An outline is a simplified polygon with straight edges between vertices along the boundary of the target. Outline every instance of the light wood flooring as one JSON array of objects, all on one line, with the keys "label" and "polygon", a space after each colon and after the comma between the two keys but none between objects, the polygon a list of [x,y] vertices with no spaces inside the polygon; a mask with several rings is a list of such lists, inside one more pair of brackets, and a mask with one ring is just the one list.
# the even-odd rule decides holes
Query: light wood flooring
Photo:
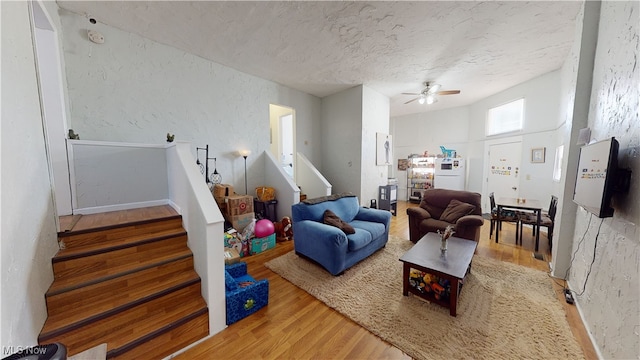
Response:
[{"label": "light wood flooring", "polygon": [[[231,325],[223,331],[193,347],[176,358],[181,359],[255,359],[259,358],[276,359],[400,359],[409,358],[406,354],[366,330],[266,268],[263,263],[293,250],[293,242],[277,243],[276,248],[261,254],[245,258],[250,274],[257,279],[267,278],[270,283],[270,294],[269,305],[255,314]],[[549,249],[545,232],[541,233],[540,252],[545,253],[545,260],[537,260],[532,256],[533,240],[530,229],[524,229],[523,246],[515,245],[515,225],[504,223],[500,236],[500,243],[496,244],[493,239],[489,239],[489,221],[485,221],[478,247],[478,256],[486,256],[548,272]],[[565,308],[568,322],[587,359],[598,359],[575,306],[566,304],[559,281],[549,278],[557,293],[558,300]],[[391,234],[408,239],[409,234],[406,207],[416,205],[406,202],[398,202],[397,216],[392,216]]]}]

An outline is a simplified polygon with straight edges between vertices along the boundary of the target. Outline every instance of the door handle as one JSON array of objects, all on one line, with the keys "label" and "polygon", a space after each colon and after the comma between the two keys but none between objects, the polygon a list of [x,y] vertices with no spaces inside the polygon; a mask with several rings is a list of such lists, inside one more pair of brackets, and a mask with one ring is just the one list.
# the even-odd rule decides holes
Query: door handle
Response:
[{"label": "door handle", "polygon": [[512,187],[512,190],[515,190],[513,191],[517,190],[517,187]]}]

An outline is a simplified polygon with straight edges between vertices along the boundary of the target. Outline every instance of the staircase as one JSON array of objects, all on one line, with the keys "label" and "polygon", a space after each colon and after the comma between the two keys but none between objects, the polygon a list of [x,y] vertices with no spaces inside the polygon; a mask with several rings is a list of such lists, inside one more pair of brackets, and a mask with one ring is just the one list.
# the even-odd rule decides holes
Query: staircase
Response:
[{"label": "staircase", "polygon": [[[156,359],[164,357],[208,335],[208,308],[201,294],[200,278],[194,270],[193,255],[187,245],[187,234],[182,225],[182,217],[177,214],[133,221],[126,221],[111,225],[104,225],[68,231],[59,234],[61,249],[53,259],[54,281],[46,294],[48,317],[38,338],[40,344],[59,342],[65,345],[70,356],[103,343],[107,343],[107,358],[146,359]],[[118,212],[113,212],[112,218],[119,218]],[[84,223],[96,222],[90,219]],[[83,219],[95,215],[86,215]]]}]

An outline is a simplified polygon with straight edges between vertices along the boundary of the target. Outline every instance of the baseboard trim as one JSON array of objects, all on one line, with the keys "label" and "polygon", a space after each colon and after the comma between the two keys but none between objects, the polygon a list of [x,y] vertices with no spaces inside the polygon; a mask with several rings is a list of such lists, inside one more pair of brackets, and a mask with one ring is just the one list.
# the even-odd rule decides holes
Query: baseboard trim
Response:
[{"label": "baseboard trim", "polygon": [[169,205],[170,201],[167,199],[163,199],[161,200],[157,200],[140,202],[123,204],[108,205],[102,206],[83,208],[74,209],[73,212],[75,214],[79,214],[86,215],[107,212],[125,210],[133,209],[156,206]]},{"label": "baseboard trim", "polygon": [[[578,296],[574,296],[574,305],[577,309],[584,327],[588,335],[598,359],[604,359],[603,355],[600,350],[599,346],[597,344],[596,340],[593,336],[589,325],[585,319],[584,313],[580,305],[580,299]],[[568,280],[566,283],[567,288],[571,290],[575,293],[570,284]]]}]

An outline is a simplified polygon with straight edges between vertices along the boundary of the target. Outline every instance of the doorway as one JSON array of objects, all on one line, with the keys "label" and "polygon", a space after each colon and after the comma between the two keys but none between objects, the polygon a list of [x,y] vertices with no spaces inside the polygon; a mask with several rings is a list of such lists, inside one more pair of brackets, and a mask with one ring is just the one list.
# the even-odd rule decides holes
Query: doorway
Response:
[{"label": "doorway", "polygon": [[294,109],[288,107],[270,104],[270,150],[272,154],[277,160],[285,172],[295,181],[296,154],[295,139],[295,113]]},{"label": "doorway", "polygon": [[32,29],[33,38],[35,45],[36,69],[37,73],[46,150],[49,164],[49,175],[53,190],[53,199],[57,216],[72,215],[72,199],[69,175],[69,167],[67,158],[66,135],[67,128],[61,69],[57,33],[51,21],[46,12],[37,1],[31,1]]},{"label": "doorway", "polygon": [[521,157],[522,145],[521,141],[514,141],[516,142],[498,143],[489,145],[489,157],[487,183],[487,194],[494,193],[496,199],[503,197],[512,197],[517,198],[519,194],[519,189],[521,166]]}]

